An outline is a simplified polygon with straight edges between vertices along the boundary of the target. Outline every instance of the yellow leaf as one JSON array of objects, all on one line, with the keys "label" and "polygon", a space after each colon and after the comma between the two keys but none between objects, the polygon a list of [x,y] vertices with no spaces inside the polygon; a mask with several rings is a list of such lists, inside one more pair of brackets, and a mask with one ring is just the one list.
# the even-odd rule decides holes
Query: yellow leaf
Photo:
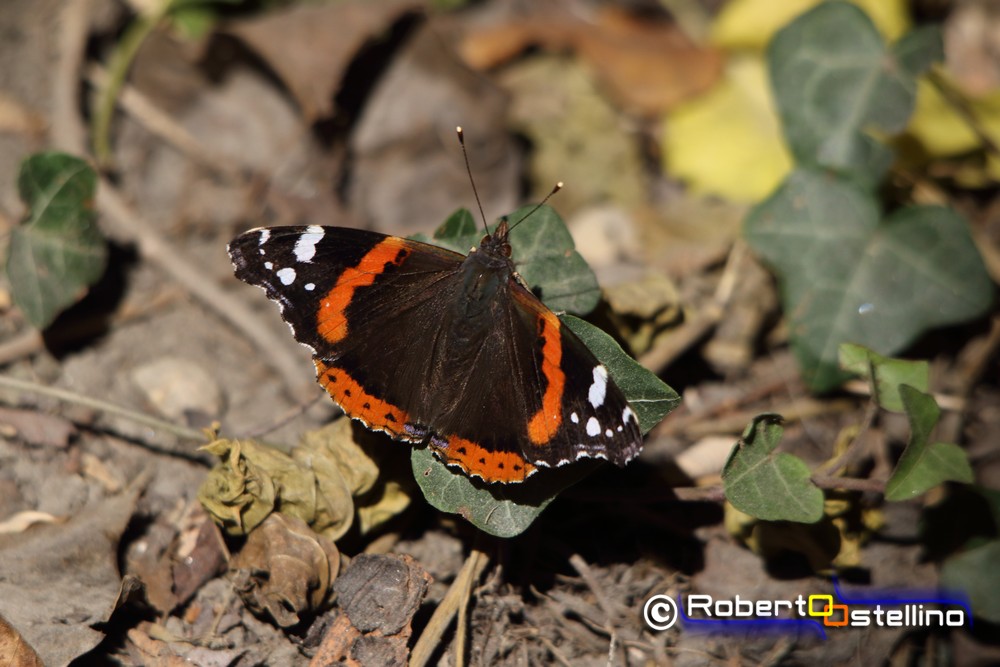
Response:
[{"label": "yellow leaf", "polygon": [[[731,0],[718,15],[712,26],[711,41],[717,46],[729,49],[747,49],[762,50],[778,30],[799,15],[819,4],[823,0]],[[868,14],[885,38],[893,42],[910,28],[911,22],[906,0],[851,0]]]},{"label": "yellow leaf", "polygon": [[667,171],[686,181],[695,193],[719,195],[733,200],[756,201],[770,193],[791,169],[792,159],[784,144],[763,61],[759,56],[747,55],[732,58],[728,64],[724,78],[712,91],[677,108],[668,115],[663,150]]},{"label": "yellow leaf", "polygon": [[[937,87],[922,78],[918,83],[916,108],[908,129],[931,157],[950,157],[981,148],[982,143],[967,121],[941,93]],[[980,128],[996,142],[1000,144],[1000,89],[978,98],[965,97],[965,104],[972,115],[977,119]]]}]

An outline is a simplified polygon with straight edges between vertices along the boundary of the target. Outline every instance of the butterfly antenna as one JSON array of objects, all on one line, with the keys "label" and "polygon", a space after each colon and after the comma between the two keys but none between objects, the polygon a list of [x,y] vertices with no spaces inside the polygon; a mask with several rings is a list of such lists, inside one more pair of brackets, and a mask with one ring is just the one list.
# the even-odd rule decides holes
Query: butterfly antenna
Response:
[{"label": "butterfly antenna", "polygon": [[563,182],[557,182],[550,192],[545,197],[545,198],[520,219],[509,226],[511,230],[519,224],[531,216],[544,205],[554,195],[564,187]]},{"label": "butterfly antenna", "polygon": [[487,223],[484,212],[471,169],[464,141],[464,133],[461,126],[457,126],[456,131],[461,147],[467,171],[472,188],[486,233],[489,234]]}]

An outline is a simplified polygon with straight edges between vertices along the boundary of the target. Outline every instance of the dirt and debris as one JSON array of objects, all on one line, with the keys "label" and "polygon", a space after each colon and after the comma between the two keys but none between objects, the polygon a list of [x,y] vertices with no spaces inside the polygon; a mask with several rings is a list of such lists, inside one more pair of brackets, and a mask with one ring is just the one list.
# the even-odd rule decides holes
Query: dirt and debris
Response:
[{"label": "dirt and debris", "polygon": [[[782,447],[817,469],[839,456],[859,424],[869,424],[851,475],[885,480],[907,441],[909,425],[900,416],[865,422],[870,398],[847,385],[829,395],[810,395],[793,359],[778,286],[740,236],[747,201],[687,187],[666,159],[671,113],[716,87],[737,58],[692,25],[709,25],[728,3],[714,0],[647,2],[402,1],[175,3],[157,0],[3,0],[0,33],[0,252],[25,212],[17,187],[20,162],[37,151],[61,150],[83,157],[100,169],[96,222],[110,243],[104,277],[41,334],[29,325],[0,277],[0,376],[93,399],[88,403],[0,385],[0,664],[62,665],[527,665],[995,663],[1000,653],[992,627],[946,632],[886,628],[745,638],[651,629],[642,616],[647,599],[693,593],[767,600],[833,594],[833,566],[852,589],[933,590],[946,557],[997,536],[996,497],[945,486],[903,503],[887,503],[868,487],[828,494],[825,520],[806,528],[756,521],[727,505],[720,490],[722,466],[747,423],[761,412],[785,416]],[[492,219],[543,197],[558,180],[567,187],[552,200],[606,289],[594,319],[684,397],[683,405],[648,435],[643,455],[622,471],[606,465],[559,496],[526,532],[510,540],[488,538],[459,517],[431,509],[414,484],[408,446],[351,424],[313,381],[315,368],[263,294],[234,279],[226,243],[250,227],[292,224],[355,226],[398,235],[430,232],[461,206]],[[940,436],[964,448],[981,489],[1000,489],[1000,356],[996,306],[985,319],[923,335],[906,356],[930,360],[933,390],[945,409]],[[888,186],[962,211],[994,281],[1000,272],[1000,207],[992,146],[972,164],[960,154],[900,166]],[[943,24],[949,73],[970,94],[987,139],[998,125],[1000,18],[987,1],[958,0]],[[119,75],[104,162],[95,146],[102,90]],[[159,11],[127,69],[115,72],[124,44]],[[464,126],[474,195],[455,131]],[[699,156],[714,166],[728,161],[723,153]],[[156,418],[143,423],[108,406]]]}]

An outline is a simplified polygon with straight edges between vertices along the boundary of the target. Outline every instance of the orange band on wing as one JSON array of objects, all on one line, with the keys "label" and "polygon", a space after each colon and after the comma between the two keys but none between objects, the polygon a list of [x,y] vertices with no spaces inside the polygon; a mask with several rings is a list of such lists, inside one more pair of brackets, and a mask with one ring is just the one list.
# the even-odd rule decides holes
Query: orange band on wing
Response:
[{"label": "orange band on wing", "polygon": [[356,266],[346,268],[333,287],[321,301],[317,317],[318,333],[330,344],[340,343],[347,335],[348,329],[346,310],[353,298],[357,288],[371,285],[390,265],[400,266],[411,252],[405,239],[394,237],[386,237],[363,256]]},{"label": "orange band on wing", "polygon": [[360,420],[371,429],[382,430],[397,438],[407,438],[404,427],[408,420],[407,413],[395,406],[370,394],[342,368],[329,367],[319,360],[315,360],[318,381],[349,417]]},{"label": "orange band on wing", "polygon": [[509,483],[522,481],[537,470],[534,465],[526,461],[520,453],[509,451],[491,451],[476,443],[456,436],[452,436],[447,439],[447,446],[437,446],[432,443],[431,448],[443,458],[446,464],[459,465],[467,474],[481,477],[484,481]]},{"label": "orange band on wing", "polygon": [[543,340],[542,353],[542,372],[547,382],[540,409],[533,415],[528,426],[528,436],[533,444],[542,445],[550,441],[561,425],[562,413],[562,401],[565,383],[565,375],[561,368],[562,350],[559,319],[550,311],[546,310],[538,314],[539,334]]}]

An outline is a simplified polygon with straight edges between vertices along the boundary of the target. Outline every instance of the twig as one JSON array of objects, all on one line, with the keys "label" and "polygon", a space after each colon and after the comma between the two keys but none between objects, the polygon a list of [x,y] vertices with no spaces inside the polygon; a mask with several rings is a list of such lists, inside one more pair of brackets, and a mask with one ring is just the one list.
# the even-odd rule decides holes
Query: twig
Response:
[{"label": "twig", "polygon": [[[846,399],[817,400],[809,397],[794,400],[790,403],[776,406],[765,411],[781,414],[787,424],[819,416],[836,414],[856,409],[856,400]],[[692,423],[682,431],[685,436],[693,439],[724,433],[741,433],[748,423],[764,410],[762,409],[738,411],[723,417]]]},{"label": "twig", "polygon": [[469,606],[473,585],[476,581],[470,576],[465,582],[465,585],[461,596],[457,613],[457,622],[453,656],[455,667],[465,667],[466,659],[465,661],[468,639],[468,622]]},{"label": "twig", "polygon": [[488,555],[473,546],[471,553],[443,599],[434,612],[426,627],[414,646],[409,663],[410,667],[424,667],[429,661],[454,617],[458,613],[467,592],[482,573],[489,561]]},{"label": "twig", "polygon": [[721,502],[725,500],[724,488],[719,485],[706,487],[681,487],[673,488],[672,491],[676,498],[682,501],[689,502]]},{"label": "twig", "polygon": [[639,361],[644,367],[657,371],[663,369],[703,338],[709,331],[719,324],[725,314],[727,306],[735,290],[738,275],[748,253],[746,245],[738,241],[730,248],[722,274],[713,296],[694,317],[687,321],[680,327],[666,336],[650,350],[640,356]]},{"label": "twig", "polygon": [[174,434],[178,437],[191,440],[202,441],[206,440],[205,432],[181,426],[107,402],[62,389],[41,385],[31,382],[0,375],[0,387],[46,396],[65,402],[79,405],[107,413],[117,415],[154,429]]},{"label": "twig", "polygon": [[[241,168],[229,157],[220,155],[210,150],[186,129],[152,103],[149,98],[128,83],[122,83],[117,101],[119,105],[153,134],[197,162],[233,181],[241,180]],[[91,63],[86,70],[87,80],[95,87],[102,90],[108,87],[110,76],[107,70],[96,63]]]},{"label": "twig", "polygon": [[859,451],[865,442],[865,437],[870,430],[880,407],[873,398],[867,405],[863,421],[851,443],[836,459],[820,467],[825,475],[833,476],[855,461]]},{"label": "twig", "polygon": [[[300,360],[292,354],[284,339],[272,335],[267,327],[261,325],[256,315],[239,301],[232,298],[196,266],[183,257],[128,205],[107,179],[102,179],[97,194],[98,207],[105,215],[106,221],[115,226],[121,237],[136,243],[143,258],[157,264],[189,292],[219,313],[264,352],[264,357],[280,375],[287,389],[297,398],[303,383]],[[76,88],[86,40],[86,13],[90,0],[77,0],[68,5],[63,16],[63,32],[60,57],[54,98],[70,110],[53,117],[53,137],[58,148],[81,155],[85,153],[83,128],[76,113]]]},{"label": "twig", "polygon": [[303,368],[300,358],[292,354],[285,338],[273,335],[269,327],[263,326],[255,313],[225,291],[196,265],[184,257],[133,210],[127,205],[118,191],[106,178],[102,178],[97,195],[98,208],[106,214],[105,219],[114,226],[119,235],[136,243],[142,257],[158,265],[187,291],[217,312],[265,353],[264,357],[280,375],[286,387],[298,398],[304,385]]},{"label": "twig", "polygon": [[535,637],[548,651],[556,661],[565,667],[573,667],[573,665],[551,640],[539,634]]},{"label": "twig", "polygon": [[[964,411],[967,408],[966,401],[963,397],[952,394],[937,392],[932,392],[931,394],[938,406],[943,410],[958,412]],[[871,388],[870,383],[864,380],[858,379],[847,381],[842,385],[842,389],[850,393],[861,396],[871,396]]]},{"label": "twig", "polygon": [[591,569],[584,559],[576,553],[569,557],[569,562],[582,578],[595,597],[606,618],[604,629],[610,636],[608,652],[608,667],[614,663],[614,655],[618,642],[618,635],[614,622],[616,615],[599,582]]},{"label": "twig", "polygon": [[78,74],[84,57],[90,13],[90,0],[72,0],[65,3],[59,16],[59,54],[53,78],[52,99],[52,119],[51,138],[55,147],[74,153],[84,154],[85,132],[79,119]]},{"label": "twig", "polygon": [[4,365],[44,349],[44,340],[40,331],[33,328],[29,328],[10,339],[0,343],[0,366]]},{"label": "twig", "polygon": [[987,151],[996,157],[1000,157],[1000,148],[985,130],[982,123],[976,116],[965,97],[952,86],[937,68],[930,68],[927,77],[929,82],[934,85],[944,98],[964,120],[970,129],[977,137]]}]

